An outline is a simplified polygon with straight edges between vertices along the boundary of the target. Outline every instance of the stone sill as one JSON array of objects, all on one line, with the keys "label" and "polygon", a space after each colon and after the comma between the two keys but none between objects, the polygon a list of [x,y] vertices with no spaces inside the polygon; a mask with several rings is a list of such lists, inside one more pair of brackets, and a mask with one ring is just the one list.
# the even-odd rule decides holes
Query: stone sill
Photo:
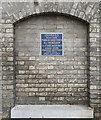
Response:
[{"label": "stone sill", "polygon": [[93,109],[92,109],[89,107],[81,105],[17,105],[11,109],[11,118],[92,118],[94,117],[93,113],[94,113]]}]

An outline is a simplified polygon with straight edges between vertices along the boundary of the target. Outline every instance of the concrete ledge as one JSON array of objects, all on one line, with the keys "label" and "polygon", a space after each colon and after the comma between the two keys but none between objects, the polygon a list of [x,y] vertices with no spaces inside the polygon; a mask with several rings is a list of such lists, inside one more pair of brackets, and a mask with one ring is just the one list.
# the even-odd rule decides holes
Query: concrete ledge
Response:
[{"label": "concrete ledge", "polygon": [[92,109],[89,107],[78,105],[16,105],[15,107],[11,109],[11,118],[93,118],[93,109]]}]

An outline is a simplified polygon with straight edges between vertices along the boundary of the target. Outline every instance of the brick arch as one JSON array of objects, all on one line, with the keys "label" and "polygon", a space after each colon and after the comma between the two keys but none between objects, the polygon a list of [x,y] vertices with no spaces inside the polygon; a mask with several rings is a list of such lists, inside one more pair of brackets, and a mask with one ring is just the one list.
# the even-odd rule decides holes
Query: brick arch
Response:
[{"label": "brick arch", "polygon": [[37,16],[35,17],[45,15],[47,16],[48,15],[56,15],[63,16],[68,18],[68,17],[76,20],[81,21],[86,24],[89,25],[89,22],[83,19],[76,16],[71,15],[69,14],[57,12],[40,12],[42,13],[37,13],[27,16],[24,17],[20,19],[15,21],[16,22],[12,21],[15,22],[12,24],[15,24],[19,22],[21,22],[31,17],[33,17]]},{"label": "brick arch", "polygon": [[[17,8],[17,10],[14,8],[12,7],[16,7],[18,6],[14,6],[10,4],[7,9],[9,10],[7,11],[6,11],[8,15],[10,18],[11,23],[14,23],[29,16],[43,13],[57,13],[66,15],[70,15],[80,19],[89,23],[94,13],[93,6],[94,8],[94,3],[92,6],[88,4],[87,5],[86,4],[80,3],[76,2],[78,3],[68,3],[68,9],[67,7],[67,3],[61,3],[60,5],[59,1],[56,5],[56,3],[51,3],[51,2],[49,3],[39,3],[39,5],[37,6],[33,4],[35,3],[30,4],[32,3],[25,4],[23,8],[23,5],[22,8],[18,10]],[[87,6],[85,8],[85,5]],[[10,11],[13,10],[13,12]]]}]

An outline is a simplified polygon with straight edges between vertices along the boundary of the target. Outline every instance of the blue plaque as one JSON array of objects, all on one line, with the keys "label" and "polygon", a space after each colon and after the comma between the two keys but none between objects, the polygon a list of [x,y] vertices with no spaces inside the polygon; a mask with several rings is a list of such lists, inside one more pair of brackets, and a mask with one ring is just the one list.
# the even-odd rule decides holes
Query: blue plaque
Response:
[{"label": "blue plaque", "polygon": [[41,34],[41,55],[62,55],[63,54],[62,51],[62,44],[63,34],[61,33],[57,34],[59,33],[55,34],[57,33],[48,33],[50,34],[46,33],[42,33],[44,34]]}]

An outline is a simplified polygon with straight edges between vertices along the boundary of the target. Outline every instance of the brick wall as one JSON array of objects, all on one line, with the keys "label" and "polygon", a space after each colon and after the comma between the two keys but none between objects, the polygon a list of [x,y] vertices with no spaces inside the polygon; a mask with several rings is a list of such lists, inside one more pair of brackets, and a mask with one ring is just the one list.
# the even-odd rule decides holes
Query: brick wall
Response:
[{"label": "brick wall", "polygon": [[1,31],[1,27],[2,23],[1,25],[2,13],[2,6],[0,1],[0,120],[2,117],[2,43],[1,45],[2,41],[2,36]]},{"label": "brick wall", "polygon": [[[87,29],[87,25],[78,20],[74,20],[76,19],[57,15],[52,15],[48,14],[50,15],[45,15],[37,16],[33,17],[16,24],[15,27],[15,47],[16,75],[16,104],[42,104],[40,103],[49,104],[88,104],[87,83]],[[43,56],[40,54],[41,46],[40,33],[50,33],[48,32],[63,33],[63,55],[61,56]]]},{"label": "brick wall", "polygon": [[[18,104],[22,98],[24,101],[25,92],[17,92],[20,90],[25,90],[25,86],[29,92],[26,94],[31,97],[36,95],[36,89],[39,94],[39,88],[42,88],[37,84],[31,84],[33,79],[33,82],[39,81],[41,85],[46,85],[47,87],[43,89],[47,94],[46,88],[50,91],[51,85],[55,86],[58,93],[63,91],[61,90],[66,90],[64,81],[68,83],[66,85],[67,91],[65,91],[69,97],[69,101],[66,100],[66,103],[70,103],[70,99],[73,98],[74,99],[73,95],[75,95],[75,104],[86,104],[86,100],[89,100],[88,104],[94,109],[95,117],[100,119],[101,115],[101,95],[100,91],[101,87],[100,80],[101,75],[100,74],[100,47],[101,49],[99,35],[100,30],[99,17],[99,3],[79,2],[61,3],[63,2],[51,3],[47,3],[43,2],[38,4],[35,4],[31,2],[6,2],[2,4],[3,9],[2,12],[2,83],[3,89],[2,87],[3,95],[2,93],[3,99],[2,97],[3,118],[7,118],[10,117],[10,110],[18,101]],[[78,44],[74,41],[69,44],[66,43],[64,49],[64,56],[56,57],[44,57],[47,59],[43,59],[42,56],[35,56],[39,53],[39,47],[37,48],[35,52],[35,48],[29,43],[25,44],[28,39],[33,43],[33,38],[28,38],[20,45],[20,41],[17,35],[22,33],[22,34],[27,32],[32,33],[31,36],[34,36],[33,31],[23,28],[23,31],[19,32],[17,27],[22,26],[26,27],[26,22],[32,29],[36,26],[30,24],[32,19],[37,19],[38,21],[38,16],[30,18],[32,16],[30,15],[42,14],[43,13],[58,13],[58,14],[59,18],[58,22],[65,21],[63,22],[71,23],[73,22],[69,28],[72,28],[73,32],[75,36],[74,38],[86,35],[87,26],[83,23],[79,22],[82,20],[89,23],[89,30],[88,41],[84,36],[84,39],[75,39],[80,40]],[[42,32],[52,32],[62,30],[64,33],[65,42],[68,36],[72,38],[74,36],[68,33],[72,29],[67,30],[67,35],[63,29],[68,25],[57,25],[52,26],[48,24],[45,24],[47,29],[48,26],[49,30],[45,30],[45,26],[40,26],[44,28]],[[44,100],[51,103],[55,103],[56,99],[61,103],[61,99],[66,99],[66,94],[65,97],[55,97],[56,98],[54,101],[54,97],[37,96],[33,98],[35,98],[36,103],[44,103]],[[61,80],[57,81],[58,84],[52,84],[52,80],[54,80],[52,77],[60,79]],[[22,83],[22,87],[18,82],[21,80],[21,76],[27,78],[21,81],[27,84],[26,85]],[[77,84],[73,84],[74,71],[77,76],[76,75],[75,83],[81,82],[83,83]],[[40,68],[41,64],[48,63],[49,60],[52,65],[47,65]],[[39,46],[39,44],[37,41],[38,32],[36,31],[35,43]],[[75,48],[76,47],[75,51],[68,49],[70,44]],[[15,23],[25,18],[30,17],[28,19],[20,23]],[[53,72],[51,69],[55,70],[58,74],[48,73],[49,71]],[[80,21],[69,17],[68,15],[73,16],[76,18],[80,19]],[[82,95],[86,96],[83,102],[80,97]],[[32,51],[28,57],[27,55],[27,50]],[[80,63],[87,60],[88,65]],[[78,48],[82,48],[84,47],[86,48],[77,52]],[[76,27],[73,28],[74,24],[80,28],[76,30]],[[41,15],[41,20],[42,18],[44,23],[46,20]],[[62,66],[65,68],[67,64],[68,68],[62,70]],[[31,46],[30,49],[27,49],[27,45]],[[61,77],[66,77],[66,81],[63,78],[63,82]],[[50,80],[50,83],[50,84],[44,83],[49,81],[46,80]],[[77,89],[82,88],[80,84],[84,85],[83,89]],[[26,49],[22,49],[24,47],[21,46],[26,45]],[[24,56],[24,59],[20,60],[22,55]],[[57,64],[53,66],[53,60]],[[70,61],[68,60],[73,57],[74,61],[72,60]],[[67,79],[69,74],[71,79]],[[83,79],[79,80],[81,76],[83,76]],[[31,92],[29,87],[33,87]],[[56,21],[53,18],[52,23]],[[33,52],[37,54],[36,55],[32,55]],[[76,102],[76,99],[79,99],[79,102]],[[61,68],[57,67],[58,63]],[[35,89],[33,85],[38,87]],[[37,26],[35,29],[40,29]],[[16,38],[13,34],[16,33]],[[64,87],[59,87],[64,84]],[[40,24],[43,22],[39,20]],[[84,94],[81,94],[83,91],[84,89]],[[14,31],[14,26],[15,24],[15,32]],[[77,92],[73,89],[76,88]],[[61,17],[59,14],[63,14]],[[28,61],[34,61],[35,63]],[[33,71],[35,71],[35,77]],[[73,93],[70,96],[69,93]],[[47,16],[47,21],[49,19]],[[54,29],[51,31],[52,27]],[[30,36],[28,33],[26,35]],[[24,50],[24,52],[19,51]],[[79,58],[80,54],[82,56]],[[64,57],[69,55],[69,57]],[[61,61],[63,61],[63,66]],[[70,64],[72,66],[69,68]],[[63,73],[68,71],[68,73]],[[26,83],[30,81],[31,83]],[[70,90],[72,92],[67,92]],[[25,97],[26,99],[30,97]],[[82,26],[83,30],[81,31]],[[78,70],[79,68],[80,66],[80,70]],[[40,73],[44,71],[44,73]],[[62,73],[58,73],[61,71]],[[40,69],[45,68],[42,70]],[[21,40],[24,41],[24,39]],[[42,61],[44,62],[39,62]],[[25,75],[22,74],[27,74]],[[58,94],[61,95],[63,94]]]}]

